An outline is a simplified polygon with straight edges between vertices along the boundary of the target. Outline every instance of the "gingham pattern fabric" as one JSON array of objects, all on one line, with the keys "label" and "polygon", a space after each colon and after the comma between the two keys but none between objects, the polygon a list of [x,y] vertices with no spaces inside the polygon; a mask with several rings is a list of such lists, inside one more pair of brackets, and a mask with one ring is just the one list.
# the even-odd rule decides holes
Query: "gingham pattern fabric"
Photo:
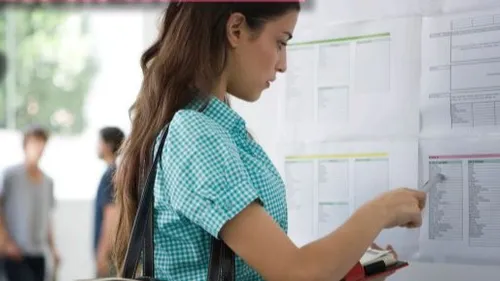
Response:
[{"label": "gingham pattern fabric", "polygon": [[[244,120],[226,104],[216,98],[212,98],[202,113],[196,110],[202,105],[198,99],[187,108],[176,113],[170,125],[167,141],[162,152],[162,158],[156,175],[154,211],[155,278],[164,281],[203,281],[207,280],[211,241],[212,236],[217,237],[221,227],[253,201],[259,200],[267,211],[286,233],[287,227],[287,214],[285,190],[284,184],[279,174],[261,147],[248,136]],[[236,281],[263,280],[261,276],[241,259],[236,256]]]}]

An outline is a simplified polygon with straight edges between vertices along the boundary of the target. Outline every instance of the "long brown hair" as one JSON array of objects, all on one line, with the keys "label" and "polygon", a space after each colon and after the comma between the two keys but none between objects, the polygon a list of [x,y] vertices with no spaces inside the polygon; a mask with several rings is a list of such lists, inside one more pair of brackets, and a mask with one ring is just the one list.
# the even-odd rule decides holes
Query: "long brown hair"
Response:
[{"label": "long brown hair", "polygon": [[151,150],[156,137],[164,126],[173,118],[174,114],[192,101],[197,92],[210,92],[216,79],[221,75],[225,67],[227,50],[226,26],[229,16],[233,13],[240,13],[245,16],[247,25],[257,33],[266,21],[279,17],[292,10],[300,10],[299,0],[289,2],[273,3],[244,3],[240,2],[224,3],[172,3],[165,10],[158,38],[144,53],[141,58],[141,65],[144,76],[140,92],[131,109],[132,129],[122,148],[123,157],[115,176],[116,200],[119,211],[119,218],[114,248],[114,257],[117,268],[122,269],[123,263],[134,218],[138,205],[138,189],[142,180],[142,173],[151,165]]}]

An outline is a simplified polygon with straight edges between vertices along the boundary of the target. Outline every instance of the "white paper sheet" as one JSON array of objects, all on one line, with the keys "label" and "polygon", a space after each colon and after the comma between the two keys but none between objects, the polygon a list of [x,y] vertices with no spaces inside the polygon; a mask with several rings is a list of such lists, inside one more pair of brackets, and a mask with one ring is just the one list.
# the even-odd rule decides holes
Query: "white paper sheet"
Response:
[{"label": "white paper sheet", "polygon": [[286,80],[287,87],[283,103],[287,108],[283,123],[286,127],[282,139],[290,143],[301,142],[335,141],[371,137],[408,135],[413,136],[418,135],[419,126],[418,113],[419,70],[417,66],[420,53],[419,45],[421,22],[419,18],[410,18],[327,26],[316,31],[316,40],[304,42],[297,41],[289,47],[288,59],[289,65]]},{"label": "white paper sheet", "polygon": [[443,16],[424,19],[422,30],[422,89],[421,93],[422,131],[423,135],[449,134],[454,135],[471,134],[500,133],[500,44],[500,9],[477,12]]},{"label": "white paper sheet", "polygon": [[406,16],[420,14],[422,11],[422,7],[428,5],[422,5],[422,2],[426,2],[431,0],[408,0],[404,1],[394,0],[382,0],[378,1],[362,0],[351,0],[347,1],[343,0],[313,0],[315,3],[315,14],[320,22],[352,22],[356,21],[377,19],[400,16]]},{"label": "white paper sheet", "polygon": [[317,238],[322,237],[327,235],[331,233],[340,226],[349,218],[350,214],[350,207],[348,202],[341,202],[319,202],[317,206],[318,206],[318,221]]},{"label": "white paper sheet", "polygon": [[315,118],[314,114],[315,86],[316,49],[312,46],[301,46],[288,52],[288,70],[286,76],[284,111],[284,121],[283,123],[286,128],[284,131],[289,140],[311,139],[313,132],[311,126]]},{"label": "white paper sheet", "polygon": [[289,221],[288,227],[289,235],[294,236],[294,242],[299,246],[300,246],[308,242],[314,235],[314,229],[315,225],[313,221],[314,211],[314,183],[315,177],[314,162],[309,160],[303,161],[288,161],[285,165],[285,179],[287,186],[287,196],[288,216],[295,218]]},{"label": "white paper sheet", "polygon": [[389,157],[374,158],[358,158],[353,161],[353,172],[355,176],[353,184],[353,187],[356,192],[353,197],[354,208],[356,209],[360,207],[365,203],[373,199],[381,193],[389,190],[390,184],[390,178],[389,171],[390,167],[389,161],[390,161]]},{"label": "white paper sheet", "polygon": [[382,0],[378,1],[362,0],[351,0],[347,1],[343,0],[311,0],[314,1],[313,9],[302,12],[301,18],[307,19],[309,23],[315,20],[318,22],[334,22],[338,23],[368,20],[376,20],[384,18],[389,18],[422,15],[429,15],[441,12],[447,13],[468,11],[482,9],[488,9],[500,6],[500,3],[496,0],[408,0],[404,1],[396,0]]},{"label": "white paper sheet", "polygon": [[[340,226],[360,205],[384,192],[396,187],[410,187],[417,188],[418,176],[418,141],[392,142],[347,142],[321,143],[317,145],[289,145],[284,148],[285,160],[285,180],[287,187],[287,196],[289,203],[289,235],[295,243],[302,245],[328,234]],[[381,244],[391,244],[398,248],[398,252],[404,256],[410,249],[416,251],[418,239],[418,232],[399,229],[385,230],[376,240]]]},{"label": "white paper sheet", "polygon": [[497,0],[440,0],[443,1],[442,6],[442,11],[446,13],[459,12],[469,11],[474,10],[482,10],[494,8],[500,8],[500,2]]},{"label": "white paper sheet", "polygon": [[442,173],[448,178],[444,182],[439,184],[429,192],[427,206],[424,213],[424,222],[420,234],[420,249],[418,258],[422,260],[431,260],[435,262],[465,263],[469,264],[496,265],[500,262],[500,139],[493,140],[429,140],[421,143],[422,159],[422,181],[427,180],[434,173]]},{"label": "white paper sheet", "polygon": [[336,44],[324,45],[318,45],[319,52],[318,65],[318,81],[319,87],[347,87],[350,83],[351,53],[351,44],[348,42]]}]

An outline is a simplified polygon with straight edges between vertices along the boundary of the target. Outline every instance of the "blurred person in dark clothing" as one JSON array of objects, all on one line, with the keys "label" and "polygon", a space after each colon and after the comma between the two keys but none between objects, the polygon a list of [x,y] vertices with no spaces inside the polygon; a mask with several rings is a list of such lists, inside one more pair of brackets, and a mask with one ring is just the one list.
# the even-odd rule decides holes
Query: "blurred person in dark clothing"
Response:
[{"label": "blurred person in dark clothing", "polygon": [[55,246],[52,223],[52,212],[55,205],[53,180],[40,169],[39,164],[49,137],[49,133],[41,127],[33,127],[26,131],[23,136],[24,162],[7,168],[3,171],[0,183],[0,200],[1,204],[0,229],[0,236],[1,248],[4,260],[4,270],[9,281],[44,281],[46,274],[46,264],[45,253],[50,250],[56,266],[59,262],[59,256]]},{"label": "blurred person in dark clothing", "polygon": [[4,52],[0,51],[0,84],[2,83],[6,76],[7,72],[7,60],[6,56]]},{"label": "blurred person in dark clothing", "polygon": [[111,254],[112,238],[117,217],[116,212],[116,208],[113,202],[114,198],[113,176],[116,169],[116,162],[120,146],[124,140],[125,136],[123,132],[118,127],[105,127],[99,131],[98,150],[98,157],[107,163],[107,167],[100,181],[95,200],[95,216],[94,239],[94,250],[96,261],[96,265],[97,277],[108,277],[116,274],[111,261]]}]

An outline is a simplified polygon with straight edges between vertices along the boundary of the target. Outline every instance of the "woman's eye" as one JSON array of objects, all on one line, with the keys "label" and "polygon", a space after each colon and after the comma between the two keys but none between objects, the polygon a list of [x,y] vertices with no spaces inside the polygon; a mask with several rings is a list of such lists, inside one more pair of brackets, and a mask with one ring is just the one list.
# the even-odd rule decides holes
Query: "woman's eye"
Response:
[{"label": "woman's eye", "polygon": [[287,46],[287,43],[283,41],[278,41],[278,48],[281,49],[282,49],[282,48]]}]

